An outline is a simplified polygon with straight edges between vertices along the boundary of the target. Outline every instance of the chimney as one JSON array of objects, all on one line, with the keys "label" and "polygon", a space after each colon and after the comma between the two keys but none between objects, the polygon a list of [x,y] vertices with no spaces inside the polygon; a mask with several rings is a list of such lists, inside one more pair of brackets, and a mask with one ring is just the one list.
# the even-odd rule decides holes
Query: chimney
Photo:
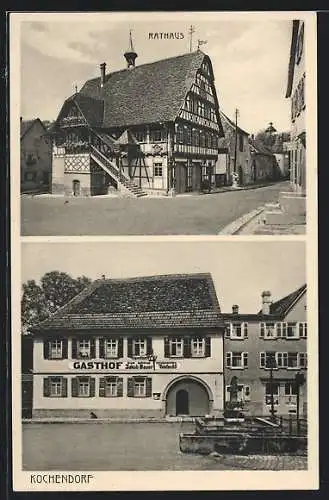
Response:
[{"label": "chimney", "polygon": [[237,305],[233,305],[232,308],[232,314],[235,315],[239,314],[239,306]]},{"label": "chimney", "polygon": [[263,315],[267,315],[270,314],[270,306],[272,303],[271,296],[271,292],[269,291],[263,291],[261,295],[262,299],[262,313]]},{"label": "chimney", "polygon": [[101,77],[101,81],[100,83],[101,87],[103,87],[105,82],[106,63],[105,62],[100,64]]}]

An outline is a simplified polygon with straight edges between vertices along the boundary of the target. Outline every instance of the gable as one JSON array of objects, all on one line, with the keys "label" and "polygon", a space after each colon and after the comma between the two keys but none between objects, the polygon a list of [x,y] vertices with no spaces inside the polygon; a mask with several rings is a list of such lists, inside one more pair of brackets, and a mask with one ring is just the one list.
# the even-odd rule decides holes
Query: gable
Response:
[{"label": "gable", "polygon": [[305,292],[299,299],[292,307],[288,313],[285,317],[285,321],[290,322],[298,322],[298,321],[302,322],[307,320],[307,295]]}]

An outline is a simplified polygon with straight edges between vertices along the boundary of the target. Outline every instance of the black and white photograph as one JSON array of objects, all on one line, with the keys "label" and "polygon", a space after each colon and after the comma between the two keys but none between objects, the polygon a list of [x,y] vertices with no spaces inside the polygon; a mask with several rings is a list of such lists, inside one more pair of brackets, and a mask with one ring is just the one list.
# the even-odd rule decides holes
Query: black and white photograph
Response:
[{"label": "black and white photograph", "polygon": [[316,76],[306,62],[307,42],[312,36],[312,25],[302,19],[281,19],[274,16],[231,18],[187,14],[179,21],[173,12],[150,21],[143,16],[109,15],[98,17],[64,14],[42,21],[33,18],[20,23],[20,63],[17,76],[20,80],[20,151],[21,231],[24,236],[74,235],[277,234],[306,234],[306,164],[312,160],[312,152],[306,159],[306,95],[310,100],[310,111],[314,95],[306,93],[306,78],[310,89]]},{"label": "black and white photograph", "polygon": [[22,256],[22,363],[23,468],[27,470],[272,470],[307,470],[307,414],[308,408],[307,371],[307,290],[304,242],[268,242],[260,243],[202,242],[68,243],[23,243]]},{"label": "black and white photograph", "polygon": [[13,490],[17,491],[158,491],[309,490],[319,488],[318,429],[317,156],[316,13],[312,12],[27,12],[10,14],[10,72],[11,309],[12,439]]}]

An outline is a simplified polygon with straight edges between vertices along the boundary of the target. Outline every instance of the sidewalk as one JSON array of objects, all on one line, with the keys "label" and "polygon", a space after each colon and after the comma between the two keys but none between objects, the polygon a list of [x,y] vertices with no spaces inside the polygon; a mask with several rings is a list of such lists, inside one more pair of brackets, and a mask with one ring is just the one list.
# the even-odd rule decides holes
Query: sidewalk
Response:
[{"label": "sidewalk", "polygon": [[300,223],[299,218],[294,219],[283,212],[279,214],[281,219],[279,224],[270,224],[266,222],[266,214],[280,210],[280,204],[266,204],[244,215],[227,226],[217,234],[224,235],[302,235],[306,234],[306,223]]}]

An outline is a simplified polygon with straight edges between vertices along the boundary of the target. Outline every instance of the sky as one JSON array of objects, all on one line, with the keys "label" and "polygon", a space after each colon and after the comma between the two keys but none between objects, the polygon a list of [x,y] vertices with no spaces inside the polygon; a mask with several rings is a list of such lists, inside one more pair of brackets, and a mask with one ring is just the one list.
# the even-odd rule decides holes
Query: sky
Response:
[{"label": "sky", "polygon": [[267,290],[271,291],[273,300],[278,300],[298,288],[306,282],[305,256],[305,244],[301,241],[265,241],[261,242],[227,241],[150,241],[118,242],[78,242],[22,243],[22,283],[32,278],[38,282],[44,273],[55,270],[69,273],[73,278],[84,275],[92,279],[99,279],[104,275],[108,278],[123,278],[164,274],[211,272],[222,312],[231,312],[232,304],[238,304],[242,313],[254,313],[260,309],[262,291]]},{"label": "sky", "polygon": [[[55,119],[65,99],[74,93],[76,84],[79,90],[87,79],[99,76],[99,63],[106,62],[108,71],[124,69],[126,64],[123,54],[128,47],[129,30],[131,29],[135,48],[138,54],[137,65],[189,52],[189,39],[188,30],[191,24],[196,28],[193,37],[193,51],[197,46],[198,39],[208,41],[200,48],[211,57],[215,76],[215,82],[220,108],[232,118],[237,107],[239,111],[239,125],[252,134],[267,127],[270,120],[279,131],[290,130],[290,101],[285,98],[291,35],[291,20],[278,20],[274,15],[270,18],[247,16],[235,19],[212,16],[205,17],[200,13],[168,13],[161,21],[157,16],[151,21],[145,21],[145,16],[104,13],[101,17],[91,18],[89,14],[74,15],[54,14],[44,18],[35,14],[32,21],[22,21],[21,26],[21,105],[20,114],[26,119],[37,117],[49,120]],[[151,40],[148,34],[156,32],[182,33],[184,38],[172,40]]]}]

